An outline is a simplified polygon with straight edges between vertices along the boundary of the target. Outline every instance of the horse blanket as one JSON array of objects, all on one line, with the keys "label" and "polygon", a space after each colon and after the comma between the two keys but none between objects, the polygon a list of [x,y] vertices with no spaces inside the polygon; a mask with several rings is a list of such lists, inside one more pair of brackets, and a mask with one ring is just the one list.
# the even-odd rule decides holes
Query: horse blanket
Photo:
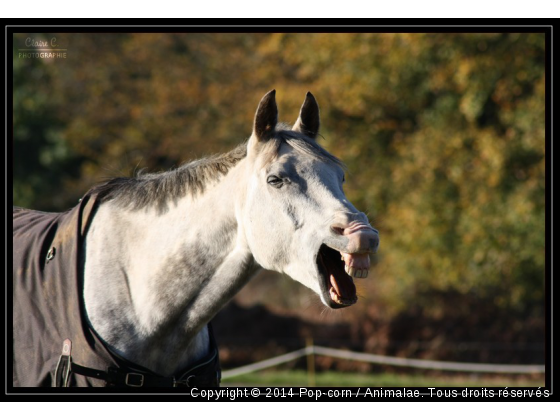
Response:
[{"label": "horse blanket", "polygon": [[83,297],[83,269],[80,265],[84,236],[97,204],[95,195],[86,194],[77,206],[63,213],[48,213],[13,207],[13,387],[64,386],[148,386],[218,386],[220,377],[219,359],[213,335],[210,327],[210,354],[195,366],[184,370],[177,378],[164,378],[111,352],[91,328],[86,318]]}]

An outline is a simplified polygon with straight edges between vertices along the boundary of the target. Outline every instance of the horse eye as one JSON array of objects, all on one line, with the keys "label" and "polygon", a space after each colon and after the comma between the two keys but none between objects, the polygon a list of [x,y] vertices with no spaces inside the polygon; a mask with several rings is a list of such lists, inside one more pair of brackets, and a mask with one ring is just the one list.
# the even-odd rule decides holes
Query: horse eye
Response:
[{"label": "horse eye", "polygon": [[283,185],[283,180],[280,178],[274,175],[270,175],[267,179],[267,183],[274,187],[279,188]]}]

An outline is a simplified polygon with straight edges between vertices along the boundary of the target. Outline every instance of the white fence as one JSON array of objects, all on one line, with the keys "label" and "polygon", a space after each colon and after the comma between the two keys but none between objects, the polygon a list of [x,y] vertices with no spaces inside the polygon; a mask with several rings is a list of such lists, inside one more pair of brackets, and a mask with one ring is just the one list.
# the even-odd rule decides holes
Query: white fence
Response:
[{"label": "white fence", "polygon": [[319,355],[364,362],[396,366],[436,370],[487,373],[514,374],[545,373],[545,365],[526,365],[492,364],[449,362],[415,359],[411,359],[380,355],[361,353],[318,346],[308,346],[306,347],[286,354],[262,361],[222,372],[222,378],[228,378],[254,372],[294,360],[304,356],[313,355]]}]

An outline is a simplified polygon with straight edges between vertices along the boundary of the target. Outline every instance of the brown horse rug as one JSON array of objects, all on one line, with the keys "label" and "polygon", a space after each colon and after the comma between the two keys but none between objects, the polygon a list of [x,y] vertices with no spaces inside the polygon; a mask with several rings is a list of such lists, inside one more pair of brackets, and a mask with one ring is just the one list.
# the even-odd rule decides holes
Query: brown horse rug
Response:
[{"label": "brown horse rug", "polygon": [[219,385],[220,371],[217,347],[210,327],[210,353],[205,359],[186,369],[174,377],[163,377],[116,355],[107,349],[101,340],[91,329],[86,319],[82,293],[83,269],[80,265],[84,236],[97,204],[94,196],[86,194],[77,206],[64,213],[48,213],[13,207],[13,387],[68,386],[168,387],[207,387]]}]

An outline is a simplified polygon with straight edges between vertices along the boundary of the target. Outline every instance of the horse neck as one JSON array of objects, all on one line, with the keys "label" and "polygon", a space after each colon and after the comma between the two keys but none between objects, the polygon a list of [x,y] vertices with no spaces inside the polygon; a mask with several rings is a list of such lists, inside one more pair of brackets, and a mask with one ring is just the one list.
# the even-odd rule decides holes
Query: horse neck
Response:
[{"label": "horse neck", "polygon": [[229,299],[246,283],[253,271],[253,260],[236,217],[236,203],[243,203],[244,172],[242,161],[220,180],[196,197],[184,197],[162,214],[158,214],[157,209],[123,210],[110,201],[101,205],[93,221],[86,240],[84,279],[84,297],[88,317],[92,326],[109,347],[127,359],[165,375],[169,375],[203,357],[208,351],[208,335],[205,326]]}]

